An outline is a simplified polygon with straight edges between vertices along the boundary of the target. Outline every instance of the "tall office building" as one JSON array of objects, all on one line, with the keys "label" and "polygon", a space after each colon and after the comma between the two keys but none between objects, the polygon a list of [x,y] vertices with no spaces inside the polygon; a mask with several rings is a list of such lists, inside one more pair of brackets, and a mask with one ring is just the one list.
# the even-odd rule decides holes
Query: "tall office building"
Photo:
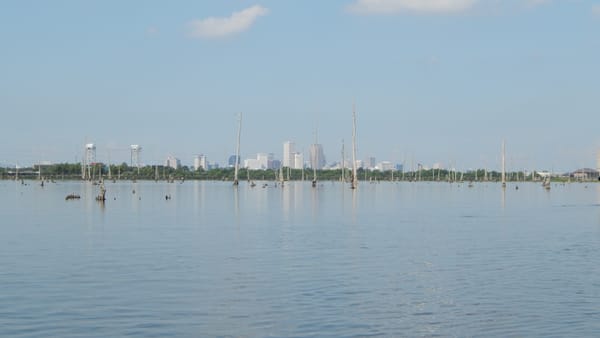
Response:
[{"label": "tall office building", "polygon": [[234,167],[236,162],[236,157],[237,159],[238,166],[241,162],[240,157],[238,157],[235,155],[230,155],[228,159],[228,165],[231,169],[232,168]]},{"label": "tall office building", "polygon": [[260,168],[265,169],[271,169],[272,167],[272,161],[274,157],[272,153],[258,153],[257,156],[257,160],[260,167]]},{"label": "tall office building", "polygon": [[597,156],[597,162],[596,167],[597,171],[600,171],[600,149],[598,149]]},{"label": "tall office building", "polygon": [[294,153],[294,156],[293,169],[302,169],[304,165],[304,163],[303,154],[299,153]]},{"label": "tall office building", "polygon": [[309,151],[310,155],[310,162],[311,168],[322,169],[323,169],[326,163],[325,156],[323,150],[323,148],[321,144],[312,144],[310,147]]},{"label": "tall office building", "polygon": [[201,167],[203,170],[207,170],[208,169],[208,165],[207,160],[205,155],[201,154],[194,157],[194,170],[196,171],[200,169]]},{"label": "tall office building", "polygon": [[367,169],[374,169],[376,166],[376,158],[374,157],[368,157],[366,161],[366,165]]},{"label": "tall office building", "polygon": [[181,165],[181,163],[179,159],[174,157],[175,156],[168,156],[165,162],[165,166],[168,167],[170,167],[174,169],[179,169]]},{"label": "tall office building", "polygon": [[284,167],[288,167],[293,168],[294,166],[295,144],[291,141],[287,141],[283,143],[283,157],[282,162]]}]

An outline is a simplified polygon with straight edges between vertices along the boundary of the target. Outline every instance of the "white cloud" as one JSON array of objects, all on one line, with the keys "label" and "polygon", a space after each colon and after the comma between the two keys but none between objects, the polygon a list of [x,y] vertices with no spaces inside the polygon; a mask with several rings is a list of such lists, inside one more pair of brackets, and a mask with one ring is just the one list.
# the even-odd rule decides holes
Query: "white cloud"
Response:
[{"label": "white cloud", "polygon": [[596,5],[592,5],[592,13],[596,16],[600,17],[600,4],[594,4]]},{"label": "white cloud", "polygon": [[250,28],[257,18],[268,14],[269,10],[266,8],[259,5],[255,5],[238,12],[234,12],[228,17],[212,17],[191,21],[188,25],[190,29],[189,35],[196,38],[218,38],[240,33]]},{"label": "white cloud", "polygon": [[478,0],[355,0],[355,2],[348,6],[348,10],[354,13],[361,14],[394,14],[407,12],[418,13],[455,13],[467,10],[474,6]]}]

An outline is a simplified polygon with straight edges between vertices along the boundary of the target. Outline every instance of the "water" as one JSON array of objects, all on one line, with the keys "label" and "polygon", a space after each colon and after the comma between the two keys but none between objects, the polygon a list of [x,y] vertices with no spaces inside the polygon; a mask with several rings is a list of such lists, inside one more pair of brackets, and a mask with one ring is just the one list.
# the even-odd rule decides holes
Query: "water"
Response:
[{"label": "water", "polygon": [[[597,336],[600,326],[600,184],[554,185],[548,192],[538,184],[510,184],[504,193],[497,183],[463,185],[443,183],[397,183],[361,184],[357,191],[327,181],[314,190],[308,182],[289,183],[283,188],[240,185],[237,190],[226,182],[189,182],[181,183],[129,182],[107,183],[107,201],[103,206],[94,200],[98,187],[78,182],[47,183],[43,188],[33,181],[26,186],[10,181],[0,181],[0,337],[116,337],[120,336],[161,337],[231,336],[236,337],[308,337],[417,336],[574,337]],[[81,194],[81,200],[64,201],[68,193]]]}]

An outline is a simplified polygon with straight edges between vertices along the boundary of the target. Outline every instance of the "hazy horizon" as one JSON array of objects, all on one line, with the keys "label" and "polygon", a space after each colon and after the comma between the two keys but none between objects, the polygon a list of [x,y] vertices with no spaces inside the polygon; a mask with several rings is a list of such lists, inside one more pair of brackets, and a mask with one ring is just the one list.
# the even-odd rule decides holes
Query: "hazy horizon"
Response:
[{"label": "hazy horizon", "polygon": [[357,107],[358,159],[371,157],[396,163],[453,166],[461,170],[472,168],[500,168],[501,140],[506,140],[507,170],[541,170],[566,171],[584,167],[595,168],[600,136],[597,131],[600,79],[600,2],[554,0],[467,1],[343,0],[320,2],[243,1],[235,0],[214,2],[102,1],[11,2],[0,5],[0,38],[5,45],[0,60],[3,70],[0,91],[1,127],[0,164],[80,161],[85,141],[96,143],[98,161],[129,162],[129,144],[142,145],[141,163],[162,163],[167,155],[173,155],[189,166],[195,154],[205,154],[211,163],[225,164],[228,156],[234,153],[238,113],[243,112],[241,159],[256,157],[256,153],[272,153],[281,160],[284,141],[294,141],[298,151],[308,151],[316,129],[328,163],[340,160],[343,139],[350,158],[353,101]]}]

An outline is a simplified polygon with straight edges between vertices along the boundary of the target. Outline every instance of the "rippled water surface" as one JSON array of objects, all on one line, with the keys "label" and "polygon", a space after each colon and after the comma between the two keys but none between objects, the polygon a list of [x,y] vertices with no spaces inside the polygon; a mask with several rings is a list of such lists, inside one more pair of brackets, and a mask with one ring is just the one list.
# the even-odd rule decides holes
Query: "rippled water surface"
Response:
[{"label": "rippled water surface", "polygon": [[[395,183],[361,184],[356,192],[338,183],[324,182],[314,190],[308,182],[287,183],[283,188],[241,185],[236,189],[224,182],[136,182],[107,183],[107,201],[102,205],[94,200],[98,187],[82,182],[47,183],[43,188],[34,180],[27,185],[0,180],[0,337],[150,337],[243,336],[247,337],[478,336],[592,337],[600,333],[600,184],[553,185],[549,192],[537,184],[510,184],[504,192],[495,182],[472,186],[443,183]],[[81,194],[81,200],[64,201],[68,193]]]}]

